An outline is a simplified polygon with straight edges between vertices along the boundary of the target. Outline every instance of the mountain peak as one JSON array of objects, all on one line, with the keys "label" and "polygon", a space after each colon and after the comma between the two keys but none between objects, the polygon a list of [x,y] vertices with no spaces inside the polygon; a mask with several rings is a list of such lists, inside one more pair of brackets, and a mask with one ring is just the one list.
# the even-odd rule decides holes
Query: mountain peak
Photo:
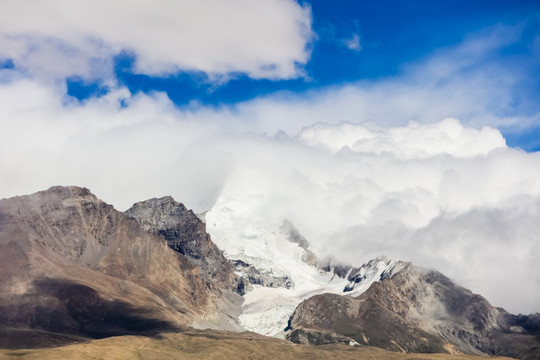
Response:
[{"label": "mountain peak", "polygon": [[219,312],[216,295],[212,294],[200,276],[200,269],[183,256],[166,246],[165,240],[144,230],[137,222],[100,200],[86,188],[57,186],[34,194],[0,200],[0,325],[52,333],[92,337],[144,333],[155,330],[178,329],[201,319],[208,319]]},{"label": "mountain peak", "polygon": [[90,198],[95,200],[99,200],[89,189],[85,187],[73,186],[53,186],[46,190],[38,192],[37,194],[50,195],[55,195],[61,198]]},{"label": "mountain peak", "polygon": [[186,208],[183,204],[176,201],[170,196],[154,198],[136,203],[129,209],[125,213],[140,224],[142,228],[153,234],[163,236],[171,249],[187,257],[192,263],[201,267],[202,273],[209,287],[215,287],[231,290],[235,290],[238,286],[233,270],[232,264],[224,257],[223,253],[212,241],[210,236],[206,231],[206,225],[193,211]]}]

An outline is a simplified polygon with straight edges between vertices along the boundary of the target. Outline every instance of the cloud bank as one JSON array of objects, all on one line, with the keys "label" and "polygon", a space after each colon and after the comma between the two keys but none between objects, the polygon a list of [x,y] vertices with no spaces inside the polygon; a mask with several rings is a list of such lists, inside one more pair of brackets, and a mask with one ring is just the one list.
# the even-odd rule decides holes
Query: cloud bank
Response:
[{"label": "cloud bank", "polygon": [[[375,139],[356,150],[346,141],[337,146],[338,137],[332,137],[333,150],[319,145],[328,141],[327,133],[314,131],[323,127],[342,130],[355,126],[349,123],[328,126],[316,125],[305,130],[296,137],[235,142],[238,160],[214,205],[221,208],[242,209],[236,213],[239,233],[243,233],[246,224],[255,229],[278,229],[283,219],[289,219],[312,243],[320,255],[331,255],[354,264],[359,264],[382,254],[440,270],[461,284],[484,295],[495,304],[514,312],[537,312],[540,281],[538,259],[540,249],[537,236],[540,226],[536,220],[540,203],[540,154],[524,152],[506,147],[504,140],[497,130],[490,128],[479,130],[463,127],[455,120],[450,119],[426,125],[412,124],[406,126],[381,130]],[[456,128],[467,135],[470,141],[452,146],[440,140],[440,147],[435,148],[436,139],[452,139]],[[426,154],[426,134],[430,134],[431,154]],[[408,149],[404,151],[381,151],[381,141],[390,149]],[[310,133],[310,143],[306,144],[302,135]],[[353,136],[354,131],[347,131],[347,136]],[[359,141],[366,135],[360,132]]]},{"label": "cloud bank", "polygon": [[540,279],[538,234],[540,230],[537,220],[540,203],[540,155],[509,148],[498,130],[488,127],[477,129],[464,125],[454,118],[426,124],[414,123],[392,127],[363,123],[314,124],[290,135],[283,133],[272,135],[245,131],[243,113],[203,108],[177,109],[164,94],[132,95],[124,88],[84,103],[66,99],[62,91],[26,79],[0,85],[0,165],[3,197],[33,192],[58,184],[87,186],[100,197],[122,210],[143,199],[169,194],[198,211],[233,202],[243,204],[244,213],[238,215],[239,230],[243,222],[279,226],[284,218],[291,220],[310,241],[320,255],[330,254],[356,265],[382,254],[439,269],[460,283],[484,295],[495,304],[516,312],[538,312]]}]

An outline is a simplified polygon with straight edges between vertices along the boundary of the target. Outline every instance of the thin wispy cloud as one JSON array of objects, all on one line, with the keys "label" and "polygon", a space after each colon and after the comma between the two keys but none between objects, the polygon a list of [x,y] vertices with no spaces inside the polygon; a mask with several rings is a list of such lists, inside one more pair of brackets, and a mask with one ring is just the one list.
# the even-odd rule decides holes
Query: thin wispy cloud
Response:
[{"label": "thin wispy cloud", "polygon": [[357,52],[362,50],[362,46],[360,42],[360,36],[357,34],[353,34],[351,38],[343,40],[343,44],[350,50],[354,51],[358,51]]},{"label": "thin wispy cloud", "polygon": [[382,125],[393,126],[415,121],[422,123],[427,123],[452,117],[478,128],[485,125],[500,127],[516,126],[523,129],[539,122],[540,106],[532,104],[533,100],[522,96],[520,89],[523,80],[532,69],[532,63],[509,67],[506,63],[493,60],[492,55],[506,50],[521,33],[522,27],[500,28],[496,27],[470,37],[462,43],[434,54],[426,59],[404,66],[400,74],[375,81],[360,81],[343,85],[317,89],[301,95],[279,94],[239,105],[239,108],[250,114],[253,120],[259,123],[262,129],[269,132],[280,129],[293,133],[315,122],[375,122]]}]

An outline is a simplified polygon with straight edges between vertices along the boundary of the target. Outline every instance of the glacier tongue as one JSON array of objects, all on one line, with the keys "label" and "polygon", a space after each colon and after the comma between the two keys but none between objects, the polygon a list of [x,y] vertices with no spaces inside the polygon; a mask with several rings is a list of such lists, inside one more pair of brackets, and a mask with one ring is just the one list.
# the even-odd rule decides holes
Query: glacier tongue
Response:
[{"label": "glacier tongue", "polygon": [[206,213],[207,230],[218,247],[223,250],[226,257],[231,260],[246,263],[262,272],[278,277],[286,277],[291,280],[287,287],[272,287],[256,284],[250,287],[244,297],[245,301],[239,319],[241,326],[250,331],[269,336],[284,337],[284,330],[287,326],[290,317],[300,302],[314,295],[325,293],[331,293],[357,296],[367,290],[372,283],[381,279],[383,275],[399,271],[398,262],[382,258],[375,259],[360,267],[349,270],[345,279],[336,275],[332,269],[322,269],[305,262],[307,249],[290,240],[290,235],[283,225],[284,219],[276,214],[268,213],[262,218],[257,218],[250,203],[246,201],[227,199],[222,195],[211,210]]}]

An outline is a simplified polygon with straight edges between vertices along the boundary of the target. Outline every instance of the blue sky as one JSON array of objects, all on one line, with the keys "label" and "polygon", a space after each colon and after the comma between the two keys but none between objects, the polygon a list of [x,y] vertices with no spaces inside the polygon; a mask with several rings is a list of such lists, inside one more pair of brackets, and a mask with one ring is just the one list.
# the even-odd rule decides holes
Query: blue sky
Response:
[{"label": "blue sky", "polygon": [[357,265],[381,254],[436,268],[500,306],[515,312],[537,312],[540,296],[540,132],[540,1],[328,1],[298,2],[294,0],[160,0],[136,2],[125,0],[34,1],[12,0],[0,0],[0,198],[31,193],[59,184],[86,186],[98,196],[121,210],[147,198],[170,195],[196,211],[209,211],[216,203],[237,205],[246,212],[230,219],[237,228],[265,223],[271,214],[277,222],[286,217],[320,250]]}]

